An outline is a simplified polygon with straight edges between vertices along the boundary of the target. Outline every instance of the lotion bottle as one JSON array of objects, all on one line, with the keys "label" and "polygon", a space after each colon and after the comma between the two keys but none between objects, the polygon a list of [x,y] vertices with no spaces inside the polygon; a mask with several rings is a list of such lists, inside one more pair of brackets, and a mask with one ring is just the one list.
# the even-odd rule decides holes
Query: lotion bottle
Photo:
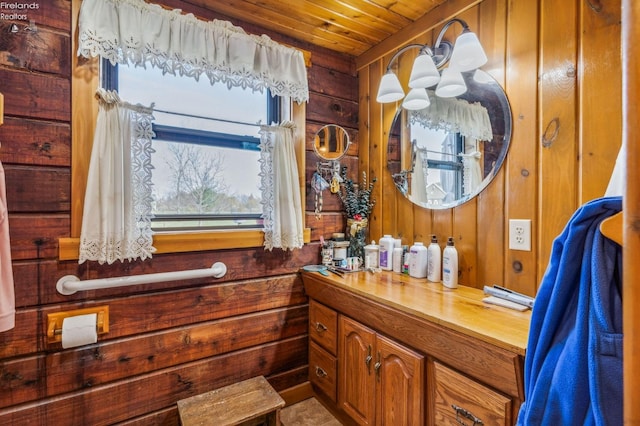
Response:
[{"label": "lotion bottle", "polygon": [[454,241],[453,237],[449,237],[443,253],[443,260],[442,279],[443,285],[449,288],[458,288],[458,254],[454,244]]},{"label": "lotion bottle", "polygon": [[402,272],[403,257],[404,251],[402,247],[400,239],[396,239],[394,243],[393,253],[392,260],[393,271],[398,273]]},{"label": "lotion bottle", "polygon": [[416,242],[410,247],[409,266],[409,276],[417,278],[425,278],[427,275],[427,258],[428,256],[427,249],[422,242]]},{"label": "lotion bottle", "polygon": [[441,273],[441,267],[442,255],[440,247],[437,242],[437,238],[436,235],[432,235],[431,243],[428,247],[428,258],[427,279],[432,282],[440,282],[441,280],[440,271]]},{"label": "lotion bottle", "polygon": [[394,240],[391,235],[384,235],[379,241],[379,267],[383,270],[392,270]]}]

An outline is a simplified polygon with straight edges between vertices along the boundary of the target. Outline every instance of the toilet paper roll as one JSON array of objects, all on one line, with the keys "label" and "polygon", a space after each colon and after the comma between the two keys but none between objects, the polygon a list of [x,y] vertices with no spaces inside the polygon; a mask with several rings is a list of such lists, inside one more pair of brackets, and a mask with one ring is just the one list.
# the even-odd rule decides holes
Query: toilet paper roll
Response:
[{"label": "toilet paper roll", "polygon": [[96,312],[91,314],[81,315],[63,318],[61,339],[63,349],[95,343],[97,342],[97,330],[96,326],[97,320],[97,316]]}]

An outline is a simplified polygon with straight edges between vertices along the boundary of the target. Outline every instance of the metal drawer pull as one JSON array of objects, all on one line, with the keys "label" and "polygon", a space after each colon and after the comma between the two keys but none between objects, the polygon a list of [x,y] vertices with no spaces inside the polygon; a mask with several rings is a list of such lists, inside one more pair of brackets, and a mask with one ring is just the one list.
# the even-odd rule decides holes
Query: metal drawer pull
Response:
[{"label": "metal drawer pull", "polygon": [[381,362],[381,355],[379,351],[377,354],[377,361],[374,365],[374,370],[375,370],[378,381],[380,381],[380,369],[382,365]]},{"label": "metal drawer pull", "polygon": [[317,376],[322,378],[327,376],[328,375],[321,367],[317,366],[315,368],[315,372]]},{"label": "metal drawer pull", "polygon": [[321,333],[325,331],[327,331],[327,327],[323,324],[319,322],[316,322],[316,327],[315,327],[318,332]]},{"label": "metal drawer pull", "polygon": [[474,422],[470,426],[483,425],[483,421],[474,415],[470,412],[452,403],[451,407],[455,410],[456,414],[456,420],[459,424],[464,426],[468,426],[461,417],[463,417]]}]

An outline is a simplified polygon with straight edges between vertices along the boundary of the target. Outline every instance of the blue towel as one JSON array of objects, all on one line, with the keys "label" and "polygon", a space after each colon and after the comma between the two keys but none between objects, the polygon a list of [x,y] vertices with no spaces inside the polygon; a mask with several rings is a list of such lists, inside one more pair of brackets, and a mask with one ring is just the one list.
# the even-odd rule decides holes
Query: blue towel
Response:
[{"label": "blue towel", "polygon": [[586,203],[576,211],[561,234],[554,240],[549,263],[541,282],[532,313],[525,363],[524,402],[519,410],[518,425],[547,425],[551,426],[574,425],[622,425],[623,412],[622,349],[622,254],[621,247],[601,234],[598,227],[603,220],[621,210],[622,197],[605,197]]}]

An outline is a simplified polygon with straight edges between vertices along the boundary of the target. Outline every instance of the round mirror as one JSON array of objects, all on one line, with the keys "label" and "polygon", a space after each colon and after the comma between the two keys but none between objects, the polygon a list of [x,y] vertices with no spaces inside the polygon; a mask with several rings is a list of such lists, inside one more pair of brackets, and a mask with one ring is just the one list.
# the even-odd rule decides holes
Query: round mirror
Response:
[{"label": "round mirror", "polygon": [[346,130],[340,126],[332,124],[333,125],[326,125],[320,129],[319,129],[314,138],[314,152],[321,158],[327,160],[338,160],[344,156],[350,144],[350,139]]},{"label": "round mirror", "polygon": [[390,130],[387,154],[387,166],[399,191],[416,205],[433,209],[444,209],[457,206],[471,199],[482,191],[496,175],[506,156],[511,136],[512,124],[510,105],[502,87],[488,74],[481,70],[463,74],[468,90],[456,98],[440,98],[431,90],[427,90],[431,105],[421,110],[409,110],[399,107]]}]

